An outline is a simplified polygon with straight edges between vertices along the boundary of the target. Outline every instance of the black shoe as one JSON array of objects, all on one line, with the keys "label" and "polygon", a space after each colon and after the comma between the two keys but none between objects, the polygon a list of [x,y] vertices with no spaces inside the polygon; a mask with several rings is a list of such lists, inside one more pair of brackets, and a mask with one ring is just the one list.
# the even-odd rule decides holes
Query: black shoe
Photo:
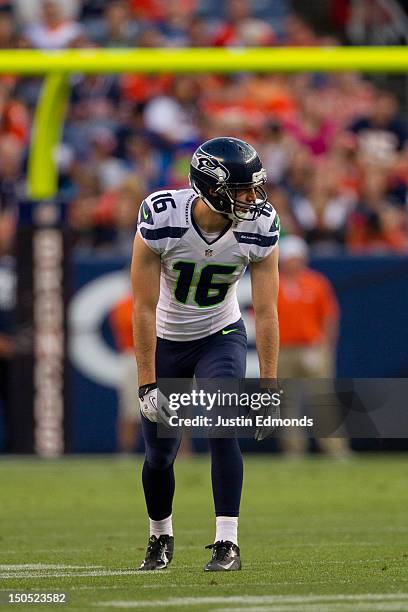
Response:
[{"label": "black shoe", "polygon": [[139,571],[144,571],[161,570],[166,568],[173,558],[174,544],[174,540],[173,536],[165,535],[161,535],[158,539],[154,534],[149,539],[145,558],[139,568]]},{"label": "black shoe", "polygon": [[213,544],[206,546],[207,549],[213,549],[212,559],[207,563],[204,569],[206,571],[236,571],[241,569],[240,551],[239,547],[230,541],[218,541]]}]

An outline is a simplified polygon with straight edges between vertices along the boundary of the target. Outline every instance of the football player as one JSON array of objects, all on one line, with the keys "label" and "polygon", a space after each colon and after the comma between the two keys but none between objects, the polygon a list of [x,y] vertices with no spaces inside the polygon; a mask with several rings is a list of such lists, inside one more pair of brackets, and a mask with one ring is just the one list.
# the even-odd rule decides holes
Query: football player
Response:
[{"label": "football player", "polygon": [[[278,320],[277,315],[279,219],[265,192],[266,173],[256,151],[250,144],[232,137],[220,137],[205,142],[192,155],[189,178],[191,188],[174,191],[162,190],[151,195],[141,204],[132,260],[132,279],[134,298],[134,343],[139,375],[139,394],[146,451],[142,477],[150,526],[150,537],[145,558],[139,570],[159,570],[167,567],[173,556],[172,504],[175,485],[173,466],[180,442],[179,438],[157,436],[157,422],[162,420],[157,380],[161,378],[208,379],[245,377],[247,338],[236,295],[237,282],[250,264],[252,296],[256,322],[256,341],[261,378],[276,380],[278,351]],[[216,531],[211,558],[204,569],[208,571],[230,571],[242,569],[237,532],[243,473],[243,464],[238,439],[232,437],[224,439],[210,438],[212,486],[216,519]]]}]

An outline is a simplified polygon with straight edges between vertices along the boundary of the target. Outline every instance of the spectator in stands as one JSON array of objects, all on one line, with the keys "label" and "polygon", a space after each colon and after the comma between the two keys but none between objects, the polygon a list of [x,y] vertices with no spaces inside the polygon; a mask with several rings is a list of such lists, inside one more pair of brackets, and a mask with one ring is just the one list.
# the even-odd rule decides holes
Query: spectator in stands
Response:
[{"label": "spectator in stands", "polygon": [[0,0],[0,10],[1,12],[10,14],[12,11],[13,0]]},{"label": "spectator in stands", "polygon": [[[25,145],[28,141],[30,125],[29,124],[30,116],[24,103],[11,94],[12,88],[6,81],[0,82],[0,138],[5,137],[9,137],[16,140],[16,146],[21,145]],[[12,142],[10,147],[13,147]]]},{"label": "spectator in stands", "polygon": [[211,36],[210,27],[207,20],[197,15],[193,15],[189,24],[188,29],[188,37],[187,46],[189,47],[206,48],[211,46]]},{"label": "spectator in stands", "polygon": [[71,47],[75,40],[82,32],[82,26],[77,22],[66,17],[60,0],[42,0],[41,7],[41,17],[38,21],[27,27],[25,34],[33,47],[41,49],[61,49]]},{"label": "spectator in stands", "polygon": [[14,47],[15,43],[15,28],[12,19],[10,15],[6,13],[0,13],[0,49],[9,49]]},{"label": "spectator in stands", "polygon": [[[141,48],[159,48],[165,46],[165,40],[160,30],[158,25],[148,23],[146,24],[142,24],[141,26],[139,35],[137,39],[137,46]],[[157,75],[152,75],[156,78]]]},{"label": "spectator in stands", "polygon": [[261,46],[270,46],[276,42],[275,34],[270,24],[252,16],[252,9],[249,0],[227,0],[226,5],[226,18],[224,22],[219,25],[214,34],[212,44],[217,47]]},{"label": "spectator in stands", "polygon": [[134,14],[137,20],[143,21],[147,21],[153,23],[157,23],[164,18],[165,10],[164,3],[160,0],[130,0],[131,7]]},{"label": "spectator in stands", "polygon": [[143,181],[144,176],[133,173],[122,183],[119,189],[116,202],[113,208],[113,222],[116,234],[114,241],[114,246],[116,251],[128,256],[131,252],[136,231],[139,206],[147,194],[147,190]]},{"label": "spectator in stands", "polygon": [[[110,239],[110,246],[117,254],[121,253],[129,257],[131,252],[136,230],[138,209],[146,194],[144,178],[141,174],[132,173],[125,176],[124,180],[115,188],[104,191],[96,204],[94,212],[95,222],[102,228],[106,228],[106,234]],[[109,227],[112,231],[109,235]]]},{"label": "spectator in stands", "polygon": [[0,237],[0,255],[8,254],[11,250],[17,219],[19,203],[24,196],[24,183],[21,174],[21,166],[23,153],[23,149],[20,142],[11,136],[3,136],[0,140]]},{"label": "spectator in stands", "polygon": [[195,3],[190,0],[167,0],[163,5],[164,14],[158,25],[160,31],[163,37],[164,42],[164,46],[173,47],[184,47],[188,46],[190,24],[193,11],[195,7]]},{"label": "spectator in stands", "polygon": [[397,205],[408,212],[408,148],[399,158],[393,166],[389,170],[389,184],[390,188],[389,191],[390,201],[395,205]]},{"label": "spectator in stands", "polygon": [[[42,17],[43,5],[43,0],[12,0],[14,20],[19,27],[25,28],[29,25],[40,21]],[[69,20],[76,20],[79,18],[84,0],[70,0],[69,2],[65,2],[62,0],[58,0],[61,9],[65,18]]]},{"label": "spectator in stands", "polygon": [[284,27],[283,44],[287,46],[300,47],[308,47],[315,46],[319,43],[317,37],[311,26],[298,15],[294,14],[290,14],[287,18]]},{"label": "spectator in stands", "polygon": [[116,155],[122,158],[126,158],[126,149],[128,140],[133,136],[141,136],[147,139],[147,133],[145,129],[143,118],[144,104],[140,103],[130,104],[126,102],[122,104],[122,112],[121,121],[115,133],[117,141]]},{"label": "spectator in stands", "polygon": [[125,158],[128,171],[132,173],[136,173],[143,177],[143,181],[147,186],[147,192],[155,189],[160,185],[163,169],[162,159],[159,153],[151,144],[148,138],[142,134],[133,134],[128,137],[126,141],[125,152]]},{"label": "spectator in stands", "polygon": [[296,210],[301,210],[302,201],[310,191],[313,177],[315,170],[312,160],[311,153],[306,149],[302,147],[295,147],[291,158],[291,162],[281,182],[281,186],[286,193],[292,210],[296,217]]},{"label": "spectator in stands", "polygon": [[137,23],[133,20],[130,10],[128,0],[114,0],[107,3],[104,14],[104,18],[94,34],[93,39],[99,46],[114,48],[127,47],[134,47],[136,42],[138,31]]},{"label": "spectator in stands", "polygon": [[76,193],[70,207],[69,216],[69,221],[73,236],[73,243],[79,248],[87,250],[91,250],[97,248],[106,248],[112,241],[114,234],[113,228],[108,227],[100,223],[97,214],[97,208],[100,201],[101,187],[99,179],[95,172],[95,168],[82,164],[77,161],[73,161],[71,174],[74,185],[76,185]]},{"label": "spectator in stands", "polygon": [[99,128],[115,133],[119,125],[119,118],[118,107],[120,99],[120,92],[116,75],[108,75],[99,74],[95,75],[76,75],[72,77],[71,104],[69,108],[67,120],[65,124],[64,137],[65,142],[72,148],[77,158],[83,160],[89,157],[92,146],[93,137]]},{"label": "spectator in stands", "polygon": [[398,110],[398,103],[396,97],[389,91],[381,91],[376,96],[371,114],[363,117],[359,118],[350,125],[350,132],[356,135],[358,142],[360,155],[367,161],[373,161],[384,164],[389,165],[396,161],[396,156],[407,146],[407,132],[406,123],[399,117]]},{"label": "spectator in stands", "polygon": [[389,251],[408,252],[408,221],[406,207],[406,202],[393,198],[389,191],[389,174],[386,168],[377,165],[365,166],[361,192],[361,196],[355,210],[349,218],[347,232],[347,244],[350,250],[356,252],[385,252]]},{"label": "spectator in stands", "polygon": [[361,164],[359,160],[356,142],[354,137],[344,130],[337,133],[333,141],[329,152],[326,159],[336,175],[337,186],[339,193],[347,195],[351,198],[357,199],[361,178]]},{"label": "spectator in stands", "polygon": [[295,144],[292,138],[289,134],[285,133],[280,122],[271,120],[266,125],[262,133],[260,144],[257,149],[260,154],[267,172],[269,182],[276,185],[280,184],[288,170],[294,150]]},{"label": "spectator in stands", "polygon": [[[342,130],[353,122],[357,118],[364,116],[370,113],[377,93],[373,83],[362,78],[360,74],[356,73],[341,72],[325,75],[324,86],[319,86],[319,104],[323,105],[327,116],[335,121],[337,127]],[[306,77],[308,81],[307,88],[313,88],[313,78],[309,75]]]},{"label": "spectator in stands", "polygon": [[279,216],[281,224],[281,235],[282,237],[287,234],[294,234],[300,232],[299,228],[290,205],[288,195],[285,190],[278,186],[267,184],[268,201],[272,202]]},{"label": "spectator in stands", "polygon": [[[334,293],[327,279],[321,274],[307,267],[308,248],[306,244],[299,236],[284,236],[280,242],[280,285],[278,305],[280,334],[279,378],[290,380],[285,388],[285,415],[297,417],[302,406],[302,390],[297,379],[308,378],[327,379],[326,391],[334,395],[330,379],[334,378],[335,366],[335,351],[338,331],[339,309]],[[307,440],[304,433],[295,428],[287,431],[280,441],[284,451],[293,456],[303,455],[307,450]],[[321,438],[317,437],[316,441],[320,449],[334,457],[342,458],[348,454],[347,442],[340,438]],[[314,412],[316,425],[331,422],[335,425],[334,430],[340,425],[337,410],[333,408],[332,413],[324,415]]]},{"label": "spectator in stands", "polygon": [[86,20],[94,20],[98,21],[103,19],[103,14],[106,4],[106,0],[81,0],[81,14],[80,12],[81,21]]},{"label": "spectator in stands", "polygon": [[[103,233],[97,224],[95,212],[98,200],[96,195],[78,195],[71,204],[69,221],[72,232],[73,244],[78,248],[88,250],[93,249],[107,243]],[[108,239],[111,237],[108,234]]]},{"label": "spectator in stands", "polygon": [[144,119],[147,130],[157,137],[162,146],[172,149],[181,146],[186,146],[194,147],[201,138],[197,126],[197,104],[200,94],[199,79],[186,75],[175,77],[170,94],[154,98],[146,104],[144,115]]},{"label": "spectator in stands", "polygon": [[91,167],[100,181],[101,189],[104,191],[118,187],[125,178],[127,174],[127,169],[124,161],[114,156],[114,153],[117,143],[114,133],[108,127],[99,127],[94,130],[91,139],[91,148],[88,163],[90,169]]},{"label": "spectator in stands", "polygon": [[348,217],[356,204],[356,197],[352,190],[341,190],[337,166],[327,160],[322,160],[319,165],[315,167],[310,181],[303,197],[295,199],[293,203],[293,213],[300,229],[308,244],[313,246],[314,250],[327,254],[334,253],[345,241],[345,234]]},{"label": "spectator in stands", "polygon": [[319,99],[319,92],[308,90],[298,99],[299,107],[299,111],[298,115],[291,118],[286,121],[286,130],[302,145],[306,147],[311,151],[313,155],[319,156],[327,153],[333,140],[336,131],[336,127],[332,117],[327,116],[324,107]]}]

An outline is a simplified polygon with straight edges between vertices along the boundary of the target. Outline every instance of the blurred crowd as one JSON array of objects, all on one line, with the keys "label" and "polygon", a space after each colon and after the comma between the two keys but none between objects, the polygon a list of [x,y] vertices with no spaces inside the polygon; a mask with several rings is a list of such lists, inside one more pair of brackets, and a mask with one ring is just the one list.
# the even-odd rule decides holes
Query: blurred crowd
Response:
[{"label": "blurred crowd", "polygon": [[[71,99],[58,159],[60,173],[59,198],[69,204],[69,219],[77,247],[129,254],[134,235],[138,206],[147,193],[160,188],[186,187],[190,155],[199,142],[223,134],[246,139],[258,149],[268,173],[269,198],[279,212],[284,232],[303,237],[315,253],[335,254],[344,250],[353,253],[408,253],[408,156],[406,123],[397,97],[356,73],[322,74],[271,74],[243,73],[231,75],[73,75]],[[340,24],[335,23],[331,35],[319,35],[308,22],[292,11],[288,0],[270,2],[234,0],[219,3],[208,0],[87,0],[0,0],[0,48],[50,49],[108,47],[171,47],[298,46],[339,45],[342,40]],[[0,243],[3,254],[13,241],[18,200],[24,196],[27,155],[32,121],[42,80],[0,75]],[[334,17],[347,8],[347,1],[332,1]]]}]

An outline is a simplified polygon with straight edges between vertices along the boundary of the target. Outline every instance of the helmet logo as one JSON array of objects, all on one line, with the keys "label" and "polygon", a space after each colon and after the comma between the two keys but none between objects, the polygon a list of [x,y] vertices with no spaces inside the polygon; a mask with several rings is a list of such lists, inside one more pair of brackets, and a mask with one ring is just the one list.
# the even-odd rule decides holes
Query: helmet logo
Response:
[{"label": "helmet logo", "polygon": [[266,171],[263,167],[260,171],[256,172],[254,172],[252,176],[252,180],[254,184],[261,184],[266,182],[266,177],[267,179],[266,172]]},{"label": "helmet logo", "polygon": [[191,163],[193,167],[202,172],[214,178],[219,182],[223,182],[227,180],[229,176],[229,172],[226,167],[221,164],[216,158],[199,152],[196,152],[193,156]]}]

